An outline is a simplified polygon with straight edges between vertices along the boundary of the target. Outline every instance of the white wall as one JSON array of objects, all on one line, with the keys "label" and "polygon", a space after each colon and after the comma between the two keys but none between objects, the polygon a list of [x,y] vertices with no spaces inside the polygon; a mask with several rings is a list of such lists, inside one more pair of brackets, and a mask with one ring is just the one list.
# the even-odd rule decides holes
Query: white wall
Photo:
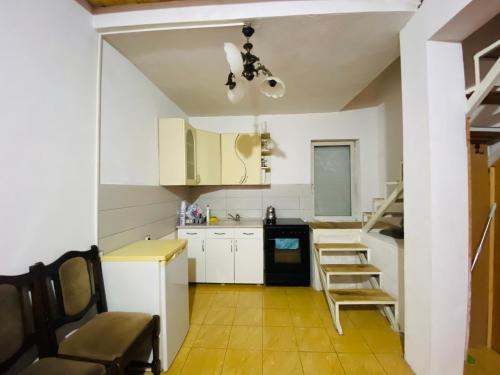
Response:
[{"label": "white wall", "polygon": [[158,118],[165,117],[180,117],[187,118],[186,114],[148,79],[129,61],[110,45],[104,41],[103,46],[102,94],[101,141],[101,184],[134,185],[159,185],[158,145]]},{"label": "white wall", "polygon": [[3,244],[0,249],[0,274],[13,274],[28,271],[28,267],[36,261],[50,262],[69,249],[85,249],[96,242],[96,117],[97,36],[91,25],[91,15],[74,1],[46,0],[3,1],[0,16],[0,44],[2,48],[0,63],[0,197],[0,234]]},{"label": "white wall", "polygon": [[377,106],[378,110],[379,134],[379,147],[380,151],[379,168],[381,178],[380,182],[383,189],[384,181],[398,181],[401,177],[401,163],[403,159],[403,138],[401,86],[401,79],[400,60],[396,59],[343,109],[350,110]]},{"label": "white wall", "polygon": [[266,122],[272,138],[276,143],[278,150],[274,152],[271,160],[272,170],[272,184],[311,184],[311,140],[359,139],[360,157],[360,190],[362,210],[366,211],[371,208],[372,198],[380,196],[379,180],[380,178],[378,160],[379,155],[378,134],[378,108],[366,108],[358,110],[332,113],[321,113],[289,115],[241,116],[213,117],[191,117],[190,121],[194,127],[202,129],[220,132],[245,132],[258,131],[256,124]]},{"label": "white wall", "polygon": [[405,215],[405,357],[416,374],[462,374],[466,339],[468,288],[468,240],[468,193],[467,152],[465,126],[465,85],[461,44],[428,41],[468,4],[474,6],[467,9],[475,16],[462,18],[460,31],[471,29],[471,22],[479,21],[481,12],[481,1],[455,0],[427,0],[402,31],[400,35],[401,46],[405,195],[404,209]]},{"label": "white wall", "polygon": [[154,240],[174,232],[177,224],[177,212],[181,200],[188,197],[189,189],[181,187],[176,189],[159,186],[158,131],[158,119],[162,117],[186,117],[188,116],[128,60],[109,44],[104,41],[103,46],[101,116],[99,215],[99,247],[106,252],[149,236]]}]

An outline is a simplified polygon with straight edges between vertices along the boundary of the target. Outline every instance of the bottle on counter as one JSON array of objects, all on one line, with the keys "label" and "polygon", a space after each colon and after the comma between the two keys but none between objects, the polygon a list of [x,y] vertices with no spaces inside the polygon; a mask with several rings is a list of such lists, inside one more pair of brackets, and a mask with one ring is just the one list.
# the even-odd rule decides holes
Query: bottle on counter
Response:
[{"label": "bottle on counter", "polygon": [[210,207],[207,203],[206,210],[206,222],[208,226],[210,222]]},{"label": "bottle on counter", "polygon": [[179,225],[184,226],[182,225],[186,225],[186,216],[187,202],[183,200],[181,203],[179,215]]}]

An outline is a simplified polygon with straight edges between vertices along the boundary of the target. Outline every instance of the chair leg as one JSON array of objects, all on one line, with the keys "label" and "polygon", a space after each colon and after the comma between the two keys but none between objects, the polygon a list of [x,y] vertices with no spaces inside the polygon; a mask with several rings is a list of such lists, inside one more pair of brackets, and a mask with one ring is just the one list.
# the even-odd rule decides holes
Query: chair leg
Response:
[{"label": "chair leg", "polygon": [[152,369],[153,375],[160,375],[161,371],[161,362],[159,354],[159,344],[160,322],[160,317],[157,315],[153,315],[153,321],[154,327],[152,333],[152,340],[153,354]]}]

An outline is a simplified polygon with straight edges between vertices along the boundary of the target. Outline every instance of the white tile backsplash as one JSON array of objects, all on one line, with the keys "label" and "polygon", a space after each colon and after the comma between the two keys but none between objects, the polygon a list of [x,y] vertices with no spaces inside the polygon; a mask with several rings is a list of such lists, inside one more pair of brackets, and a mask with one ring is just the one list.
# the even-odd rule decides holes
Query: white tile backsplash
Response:
[{"label": "white tile backsplash", "polygon": [[[139,186],[135,185],[99,185],[99,246],[104,252],[108,252],[119,247],[135,241],[144,239],[145,235],[150,235],[152,239],[157,239],[175,231],[178,219],[178,212],[181,200],[190,200],[190,190],[186,187]],[[225,197],[220,202],[225,206],[221,212],[226,212]]]},{"label": "white tile backsplash", "polygon": [[261,199],[262,198],[263,190],[262,188],[250,187],[242,187],[240,188],[230,188],[226,189],[226,197],[231,198],[257,198]]},{"label": "white tile backsplash", "polygon": [[213,214],[221,218],[226,218],[228,213],[234,214],[238,213],[243,218],[263,218],[265,214],[265,210],[269,205],[273,205],[276,209],[278,217],[290,218],[294,217],[308,219],[313,218],[313,202],[312,189],[311,185],[303,184],[288,184],[284,185],[272,185],[269,187],[257,187],[247,186],[222,188],[200,187],[193,187],[191,195],[194,201],[204,208],[209,203]]},{"label": "white tile backsplash", "polygon": [[246,198],[248,197],[242,197],[236,198],[232,197],[226,199],[227,204],[227,208],[231,210],[247,210],[251,209],[255,210],[256,209],[258,210],[262,208],[262,199],[254,197]]},{"label": "white tile backsplash", "polygon": [[274,206],[278,212],[278,210],[296,209],[300,209],[299,195],[292,196],[284,196],[264,197],[263,202],[263,209],[270,205]]},{"label": "white tile backsplash", "polygon": [[196,202],[199,206],[203,208],[209,205],[211,209],[216,210],[224,210],[224,212],[227,208],[227,203],[226,198],[214,197],[207,197],[203,196],[196,200]]}]

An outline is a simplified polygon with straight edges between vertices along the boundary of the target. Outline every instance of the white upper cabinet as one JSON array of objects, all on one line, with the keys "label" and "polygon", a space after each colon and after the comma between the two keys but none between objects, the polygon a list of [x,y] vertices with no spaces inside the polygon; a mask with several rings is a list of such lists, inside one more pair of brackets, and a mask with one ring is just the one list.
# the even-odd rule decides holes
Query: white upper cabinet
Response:
[{"label": "white upper cabinet", "polygon": [[196,152],[197,160],[197,183],[201,185],[221,185],[221,162],[220,139],[220,134],[212,132],[197,129],[196,132],[196,144],[197,148]]},{"label": "white upper cabinet", "polygon": [[194,185],[197,183],[196,130],[183,119],[179,118],[170,118],[168,119],[160,119],[159,124],[159,148],[160,182],[161,185]]},{"label": "white upper cabinet", "polygon": [[256,185],[261,184],[261,139],[260,134],[240,133],[221,134],[222,183],[222,185]]}]

